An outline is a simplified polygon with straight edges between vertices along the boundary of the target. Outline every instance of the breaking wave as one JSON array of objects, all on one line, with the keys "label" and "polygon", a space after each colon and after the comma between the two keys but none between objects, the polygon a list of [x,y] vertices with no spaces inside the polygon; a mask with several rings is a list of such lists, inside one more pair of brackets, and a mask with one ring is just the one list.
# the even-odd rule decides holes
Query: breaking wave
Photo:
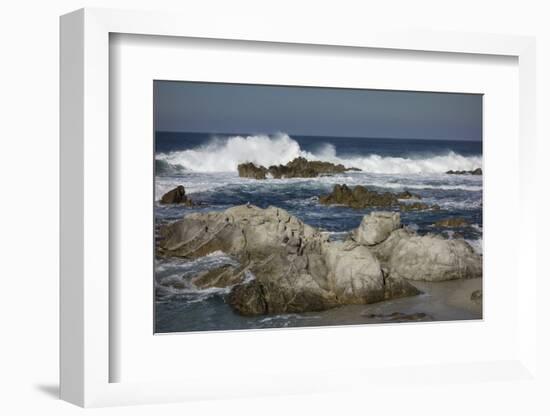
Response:
[{"label": "breaking wave", "polygon": [[157,154],[158,163],[173,169],[189,170],[195,172],[236,172],[238,164],[250,162],[267,167],[272,165],[285,164],[298,157],[303,157],[309,160],[319,160],[342,164],[348,167],[354,167],[366,172],[388,174],[443,173],[449,170],[471,170],[482,167],[482,156],[463,156],[452,151],[441,155],[433,155],[402,157],[381,156],[376,154],[343,156],[337,155],[334,146],[330,144],[324,144],[315,152],[304,151],[296,141],[286,134],[281,133],[274,135],[233,136],[225,139],[214,138],[207,144],[191,149]]}]

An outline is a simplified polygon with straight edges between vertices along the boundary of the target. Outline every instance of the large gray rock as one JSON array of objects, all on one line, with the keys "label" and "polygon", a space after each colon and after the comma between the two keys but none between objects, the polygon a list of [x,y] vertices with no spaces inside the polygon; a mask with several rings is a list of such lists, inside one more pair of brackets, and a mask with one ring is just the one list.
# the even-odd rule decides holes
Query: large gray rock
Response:
[{"label": "large gray rock", "polygon": [[389,261],[394,249],[401,240],[415,235],[414,232],[407,228],[401,228],[394,231],[382,242],[376,245],[369,247],[371,251],[377,258],[380,262],[383,268],[387,270]]},{"label": "large gray rock", "polygon": [[[235,311],[243,315],[249,315],[283,313],[294,313],[325,310],[345,303],[336,296],[327,277],[327,270],[318,254],[312,253],[304,256],[292,255],[286,255],[281,252],[277,252],[260,261],[254,261],[248,264],[247,268],[255,278],[233,288],[228,299],[229,303]],[[319,274],[308,271],[308,263],[317,261]]]},{"label": "large gray rock", "polygon": [[396,212],[380,211],[378,212],[372,212],[368,215],[365,215],[360,225],[354,234],[354,240],[361,244],[372,245],[377,244],[387,239],[392,232],[400,227],[400,214]]},{"label": "large gray rock", "polygon": [[445,239],[441,236],[433,235],[420,236],[400,234],[394,238],[386,248],[386,253],[381,249],[383,260],[387,259],[387,268],[391,277],[411,280],[440,281],[465,278],[474,278],[482,276],[482,259],[464,239]]},{"label": "large gray rock", "polygon": [[248,261],[262,259],[276,251],[282,251],[295,254],[309,243],[318,242],[322,240],[321,234],[312,227],[305,224],[284,210],[274,207],[263,209],[250,205],[234,206],[222,212],[194,213],[187,215],[181,220],[160,228],[160,235],[159,254],[167,256],[174,256],[192,258],[200,257],[217,251],[221,251],[239,258],[243,258]]},{"label": "large gray rock", "polygon": [[351,241],[345,242],[335,242],[324,246],[325,261],[329,272],[328,278],[337,297],[350,304],[361,303],[370,303],[379,301],[384,299],[384,281],[382,271],[378,261],[366,246],[360,245]]},{"label": "large gray rock", "polygon": [[241,268],[227,268],[198,276],[194,282],[203,287],[235,284],[228,298],[229,303],[239,314],[250,315],[277,313],[289,313],[324,310],[338,305],[376,302],[390,298],[419,294],[418,290],[405,281],[385,279],[379,262],[366,246],[351,242],[331,242],[318,231],[281,209],[273,207],[263,209],[253,206],[237,206],[222,212],[189,214],[182,220],[163,227],[160,232],[159,255],[197,258],[219,250],[233,256],[241,262]]}]

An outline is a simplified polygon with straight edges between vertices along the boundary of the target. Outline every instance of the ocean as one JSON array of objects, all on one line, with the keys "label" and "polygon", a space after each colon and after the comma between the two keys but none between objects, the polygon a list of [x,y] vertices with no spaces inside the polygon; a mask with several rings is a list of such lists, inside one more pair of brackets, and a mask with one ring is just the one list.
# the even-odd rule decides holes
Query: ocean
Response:
[{"label": "ocean", "polygon": [[[482,249],[482,175],[446,175],[447,170],[471,170],[482,167],[482,145],[481,141],[292,136],[282,133],[271,135],[239,135],[157,132],[155,147],[156,172],[155,183],[155,200],[174,187],[184,185],[187,194],[199,205],[193,207],[161,205],[155,202],[155,218],[157,225],[179,219],[191,212],[224,210],[232,206],[249,203],[264,208],[271,205],[283,208],[303,221],[328,233],[333,240],[344,239],[372,209],[355,210],[347,207],[322,205],[317,201],[319,196],[330,192],[335,184],[363,185],[373,190],[395,192],[407,190],[422,197],[422,202],[441,206],[440,211],[419,211],[401,212],[401,222],[421,234],[438,233],[450,237],[458,231],[479,254]],[[366,316],[365,311],[376,311],[382,313],[400,311],[427,312],[436,320],[475,319],[480,317],[477,312],[445,304],[430,302],[431,286],[423,283],[424,295],[371,305],[346,306],[323,312],[253,317],[243,317],[235,314],[224,301],[229,289],[196,289],[188,282],[197,272],[236,261],[222,253],[216,253],[197,260],[156,258],[155,283],[155,332],[170,332],[270,328],[373,323]],[[250,162],[265,166],[284,164],[300,156],[312,160],[322,160],[362,169],[338,175],[304,179],[300,178],[256,180],[238,177],[237,168],[239,163]],[[466,219],[471,226],[458,230],[437,228],[433,226],[437,220],[457,216]],[[435,287],[436,291],[453,291],[455,282]]]}]

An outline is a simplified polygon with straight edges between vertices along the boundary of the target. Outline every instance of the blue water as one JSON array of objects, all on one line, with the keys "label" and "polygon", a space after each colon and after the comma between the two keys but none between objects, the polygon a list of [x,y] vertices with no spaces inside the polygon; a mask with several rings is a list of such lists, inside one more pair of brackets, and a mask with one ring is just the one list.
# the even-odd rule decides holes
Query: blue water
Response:
[{"label": "blue water", "polygon": [[[318,203],[318,196],[329,193],[335,184],[362,185],[374,190],[396,192],[407,190],[421,196],[424,203],[440,205],[441,211],[401,212],[401,222],[421,233],[439,233],[450,237],[457,231],[477,250],[481,250],[482,226],[482,176],[444,174],[448,170],[471,170],[482,166],[482,142],[406,139],[352,138],[290,136],[282,134],[269,137],[260,135],[244,136],[157,132],[155,158],[167,164],[155,177],[156,198],[177,185],[184,185],[189,196],[201,205],[194,207],[156,205],[155,216],[158,224],[179,219],[191,212],[224,210],[232,206],[249,203],[262,207],[273,205],[286,209],[306,223],[330,233],[332,239],[343,239],[371,209],[356,210],[339,206],[325,206]],[[187,282],[195,273],[233,260],[221,254],[194,262],[178,259],[157,259],[156,284],[156,332],[173,332],[230,329],[324,325],[329,317],[331,323],[347,323],[351,319],[347,314],[344,322],[340,322],[333,312],[310,314],[244,318],[234,314],[224,300],[227,293],[225,289],[200,291],[190,285],[182,289],[181,282]],[[334,176],[308,179],[256,180],[239,178],[236,171],[237,163],[252,162],[266,166],[287,162],[299,156],[357,167],[364,170]],[[455,216],[463,217],[473,225],[459,230],[442,229],[432,226],[436,220]],[[179,289],[173,288],[173,282],[179,282]]]},{"label": "blue water", "polygon": [[[453,151],[465,156],[482,155],[482,141],[453,140],[399,139],[387,138],[360,138],[317,136],[302,136],[292,135],[292,139],[296,141],[304,151],[314,152],[325,144],[331,144],[335,146],[338,153],[342,155],[377,154],[383,156],[423,156],[427,154],[441,154],[449,151]],[[236,135],[220,134],[190,133],[173,132],[157,132],[155,136],[156,153],[165,153],[196,148],[206,143],[213,138],[228,138]]]}]

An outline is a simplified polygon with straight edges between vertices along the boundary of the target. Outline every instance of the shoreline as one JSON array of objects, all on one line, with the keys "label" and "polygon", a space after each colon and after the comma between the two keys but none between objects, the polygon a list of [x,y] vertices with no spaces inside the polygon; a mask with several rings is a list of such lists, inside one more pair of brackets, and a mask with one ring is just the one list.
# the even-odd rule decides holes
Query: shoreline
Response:
[{"label": "shoreline", "polygon": [[[230,314],[230,318],[236,318],[233,324],[209,325],[191,325],[185,321],[180,321],[181,326],[169,328],[156,327],[155,332],[160,333],[187,332],[204,332],[213,331],[273,329],[290,328],[314,328],[324,326],[342,327],[353,325],[372,325],[429,322],[433,323],[455,321],[483,320],[482,304],[476,304],[470,300],[471,292],[482,288],[482,278],[432,283],[426,282],[413,282],[413,284],[425,293],[416,296],[384,301],[366,305],[345,305],[319,312],[307,312],[299,314],[284,314],[260,316],[253,319],[249,317],[242,317],[233,313],[227,304],[220,312]],[[409,316],[416,315],[416,319],[393,319],[390,315],[396,313]],[[386,318],[369,317],[369,315],[386,315]],[[417,315],[426,314],[423,318]]]}]

